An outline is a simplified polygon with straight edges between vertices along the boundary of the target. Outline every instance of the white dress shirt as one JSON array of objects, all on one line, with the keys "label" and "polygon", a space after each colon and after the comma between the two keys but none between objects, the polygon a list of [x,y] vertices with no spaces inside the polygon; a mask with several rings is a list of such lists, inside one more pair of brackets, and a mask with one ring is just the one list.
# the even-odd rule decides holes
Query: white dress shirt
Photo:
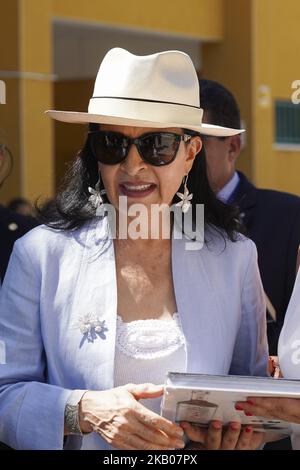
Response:
[{"label": "white dress shirt", "polygon": [[227,183],[217,194],[217,198],[225,203],[229,201],[231,196],[239,184],[240,178],[237,172],[235,172],[231,179],[227,182]]}]

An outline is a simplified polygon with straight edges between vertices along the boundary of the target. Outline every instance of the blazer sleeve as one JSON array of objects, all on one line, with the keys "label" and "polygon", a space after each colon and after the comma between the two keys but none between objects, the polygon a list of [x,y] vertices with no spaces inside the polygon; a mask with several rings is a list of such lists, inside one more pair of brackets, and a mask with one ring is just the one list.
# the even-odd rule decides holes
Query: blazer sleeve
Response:
[{"label": "blazer sleeve", "polygon": [[41,277],[39,267],[34,265],[33,257],[26,253],[25,244],[21,238],[15,244],[3,285],[0,292],[0,339],[2,346],[2,360],[0,364],[0,440],[16,449],[54,449],[58,450],[63,448],[64,426],[64,412],[66,403],[72,391],[46,383],[47,366],[43,346],[39,314],[40,281]]},{"label": "blazer sleeve", "polygon": [[248,264],[242,285],[241,312],[241,323],[237,335],[229,374],[235,375],[264,376],[268,376],[268,347],[266,331],[266,310],[265,297],[260,276],[257,260],[257,252],[255,244],[252,241],[248,240],[250,247]]},{"label": "blazer sleeve", "polygon": [[286,301],[288,303],[292,293],[295,282],[296,277],[297,265],[299,261],[298,255],[299,256],[298,252],[300,245],[300,209],[292,216],[292,225],[290,231],[289,239],[287,245],[287,263],[286,282],[287,296]]}]

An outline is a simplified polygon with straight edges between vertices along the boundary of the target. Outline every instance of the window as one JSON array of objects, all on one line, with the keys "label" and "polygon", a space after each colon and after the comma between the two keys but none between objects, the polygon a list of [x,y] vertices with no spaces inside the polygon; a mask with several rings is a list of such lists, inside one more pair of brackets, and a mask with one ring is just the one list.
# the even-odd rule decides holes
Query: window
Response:
[{"label": "window", "polygon": [[294,104],[289,101],[277,100],[275,103],[276,132],[276,143],[281,144],[300,144],[300,105]]}]

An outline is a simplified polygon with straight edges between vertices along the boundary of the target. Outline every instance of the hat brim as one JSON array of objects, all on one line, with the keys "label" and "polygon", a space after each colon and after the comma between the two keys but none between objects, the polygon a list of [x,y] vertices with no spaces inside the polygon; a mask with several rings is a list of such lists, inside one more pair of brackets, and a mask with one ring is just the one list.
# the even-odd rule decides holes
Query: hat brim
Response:
[{"label": "hat brim", "polygon": [[237,129],[202,123],[201,125],[197,126],[193,125],[189,125],[177,122],[171,123],[170,122],[166,123],[152,121],[148,121],[140,119],[127,118],[118,116],[112,116],[97,114],[93,114],[85,112],[57,111],[59,110],[47,110],[45,114],[58,121],[72,123],[84,124],[89,123],[109,124],[142,127],[166,128],[175,127],[189,129],[201,133],[201,134],[219,137],[224,137],[236,135],[244,132],[244,129]]}]

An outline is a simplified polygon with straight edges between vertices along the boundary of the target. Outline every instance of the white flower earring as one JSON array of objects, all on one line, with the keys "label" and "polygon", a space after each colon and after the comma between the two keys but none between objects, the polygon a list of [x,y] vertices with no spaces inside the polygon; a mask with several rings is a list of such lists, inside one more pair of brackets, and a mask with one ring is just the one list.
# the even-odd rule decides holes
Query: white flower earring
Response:
[{"label": "white flower earring", "polygon": [[176,206],[181,207],[182,212],[185,213],[188,211],[191,205],[191,201],[193,197],[193,194],[189,194],[189,189],[188,191],[187,185],[188,175],[186,175],[183,179],[184,192],[183,193],[177,192],[176,195],[182,200],[176,204]]},{"label": "white flower earring", "polygon": [[106,194],[106,190],[104,189],[100,190],[101,180],[99,174],[99,179],[95,186],[95,188],[89,187],[88,186],[88,190],[91,195],[88,199],[91,204],[96,211],[96,216],[98,216],[103,215],[104,203],[102,196],[102,195]]}]

